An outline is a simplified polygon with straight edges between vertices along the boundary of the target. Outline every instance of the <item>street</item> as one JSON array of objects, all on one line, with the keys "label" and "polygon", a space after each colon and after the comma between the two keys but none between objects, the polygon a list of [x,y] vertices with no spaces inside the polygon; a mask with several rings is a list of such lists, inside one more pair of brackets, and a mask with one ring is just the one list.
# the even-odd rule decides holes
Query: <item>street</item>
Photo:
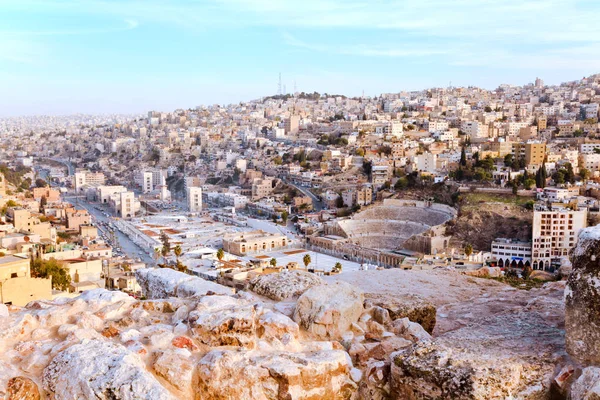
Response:
[{"label": "street", "polygon": [[106,217],[102,209],[97,208],[97,204],[87,202],[83,197],[70,196],[64,198],[73,204],[78,208],[83,208],[88,211],[99,230],[110,240],[113,231],[116,239],[117,243],[110,243],[114,250],[119,247],[122,253],[126,256],[133,259],[140,259],[148,265],[155,263],[153,257],[141,248],[125,235],[117,229],[112,230],[105,224],[109,224],[114,221],[111,217]]}]

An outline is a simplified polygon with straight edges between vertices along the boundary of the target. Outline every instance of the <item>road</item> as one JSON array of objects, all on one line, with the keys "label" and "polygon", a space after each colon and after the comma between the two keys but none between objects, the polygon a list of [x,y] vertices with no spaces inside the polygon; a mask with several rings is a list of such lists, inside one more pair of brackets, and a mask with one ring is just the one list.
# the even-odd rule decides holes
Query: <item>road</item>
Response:
[{"label": "road", "polygon": [[[112,248],[119,247],[126,256],[133,259],[140,259],[144,262],[149,265],[154,263],[154,258],[136,244],[127,236],[115,228],[114,233],[118,243],[116,246],[114,243],[110,244],[114,247]],[[64,199],[75,205],[79,208],[85,208],[96,222],[108,223],[113,221],[112,217],[106,217],[101,209],[96,208],[97,204],[87,202],[83,197],[70,196]],[[112,233],[105,228],[96,223],[96,226],[110,238]]]},{"label": "road", "polygon": [[313,206],[314,211],[319,211],[323,210],[324,207],[322,202],[309,190],[308,189],[290,182],[282,179],[285,183],[295,188],[305,195],[311,198]]}]

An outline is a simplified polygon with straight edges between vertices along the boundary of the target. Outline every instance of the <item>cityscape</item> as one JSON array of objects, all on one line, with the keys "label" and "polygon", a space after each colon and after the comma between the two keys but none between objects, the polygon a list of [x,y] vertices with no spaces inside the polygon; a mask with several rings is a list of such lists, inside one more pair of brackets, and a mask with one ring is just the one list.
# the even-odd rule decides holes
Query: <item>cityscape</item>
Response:
[{"label": "cityscape", "polygon": [[[484,70],[440,86],[438,75],[418,74],[419,57],[448,57],[446,53],[407,40],[405,49],[384,56],[410,58],[410,74],[433,84],[402,89],[397,77],[379,94],[380,82],[364,90],[322,81],[320,92],[306,75],[276,71],[271,82],[256,97],[253,90],[230,91],[216,74],[214,100],[185,104],[193,91],[172,87],[161,77],[153,93],[109,93],[112,82],[92,100],[82,97],[66,82],[54,105],[41,90],[30,106],[8,90],[0,123],[0,399],[117,399],[312,400],[469,399],[580,400],[600,397],[600,74],[559,73],[544,68],[512,71],[523,80],[495,85],[478,85]],[[40,5],[38,31],[6,30],[7,38],[32,37],[67,46],[74,37],[121,34],[154,38],[156,31],[141,33],[151,22],[172,36],[173,23],[188,30],[182,42],[200,35],[199,22],[216,33],[246,32],[250,36],[281,29],[279,18],[287,18],[285,42],[299,51],[317,52],[323,57],[381,57],[381,47],[357,45],[352,51],[333,45],[334,34],[314,43],[302,40],[322,30],[367,29],[336,2],[309,2],[301,13],[285,2],[279,5],[252,1],[204,5],[150,1],[144,14],[134,3],[64,1]],[[375,3],[371,10],[353,0],[348,5],[384,31],[401,29],[417,34],[428,19],[381,23],[386,7]],[[0,68],[22,62],[22,55],[0,39]],[[115,14],[126,23],[99,29],[85,18],[92,11],[99,20]],[[77,17],[59,30],[46,26],[60,9]],[[11,15],[30,15],[33,0],[6,4]],[[114,38],[98,44],[99,54],[122,55]],[[557,9],[531,0],[525,3],[542,15],[553,16]],[[237,45],[225,50],[241,52],[236,67],[244,75],[244,53]],[[141,110],[143,106],[178,103],[181,108]],[[244,11],[258,20],[232,27]],[[422,8],[408,0],[406,17]],[[391,16],[402,16],[396,4],[387,4]],[[156,65],[138,71],[143,82]],[[449,34],[448,48],[455,46],[456,34]],[[169,66],[175,83],[178,69]],[[207,44],[206,56],[217,50]]]}]

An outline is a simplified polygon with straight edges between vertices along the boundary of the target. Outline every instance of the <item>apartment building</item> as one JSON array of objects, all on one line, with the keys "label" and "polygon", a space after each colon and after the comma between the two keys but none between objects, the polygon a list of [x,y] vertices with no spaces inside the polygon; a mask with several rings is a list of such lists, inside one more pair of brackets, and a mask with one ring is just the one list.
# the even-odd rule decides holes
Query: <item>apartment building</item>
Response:
[{"label": "apartment building", "polygon": [[254,179],[252,186],[252,200],[257,200],[270,195],[273,190],[273,179]]},{"label": "apartment building", "polygon": [[594,154],[597,152],[595,151],[600,151],[600,142],[594,142],[590,143],[581,143],[579,146],[579,150],[580,154]]},{"label": "apartment building", "polygon": [[87,186],[96,186],[105,184],[105,175],[101,172],[92,172],[85,170],[81,171],[77,171],[74,176],[74,182],[75,190],[79,192],[83,190]]},{"label": "apartment building", "polygon": [[580,231],[587,226],[587,209],[579,210],[573,210],[565,208],[554,209],[550,210],[543,206],[539,206],[534,210],[532,234],[532,267],[536,269],[553,271],[560,266],[562,260],[567,259],[569,255],[569,251],[576,245],[578,237]]},{"label": "apartment building", "polygon": [[295,115],[291,115],[290,117],[285,119],[284,124],[284,129],[286,134],[297,134],[299,130],[299,128],[300,116]]},{"label": "apartment building", "polygon": [[60,194],[59,190],[48,187],[43,187],[39,188],[33,188],[33,196],[36,201],[40,201],[44,197],[47,202],[55,202],[60,201]]},{"label": "apartment building", "polygon": [[91,221],[90,214],[85,210],[75,210],[66,212],[67,226],[66,224],[67,229],[78,229],[82,225],[89,225]]},{"label": "apartment building", "polygon": [[512,153],[515,158],[524,158],[527,167],[533,166],[534,167],[538,167],[542,165],[546,156],[546,143],[541,142],[537,141],[529,141],[525,143],[512,143]]},{"label": "apartment building", "polygon": [[187,200],[188,210],[191,212],[200,212],[202,209],[202,189],[199,187],[187,187]]},{"label": "apartment building", "polygon": [[18,306],[24,306],[31,301],[43,299],[52,299],[52,294],[51,279],[32,278],[30,271],[30,258],[11,255],[0,257],[0,303]]},{"label": "apartment building", "polygon": [[387,165],[383,165],[373,165],[371,169],[371,180],[372,184],[376,187],[380,187],[386,182],[390,179],[390,167]]},{"label": "apartment building", "polygon": [[496,238],[491,245],[491,259],[496,262],[499,267],[503,267],[522,268],[526,266],[531,266],[532,243],[530,242],[516,240],[503,238]]}]

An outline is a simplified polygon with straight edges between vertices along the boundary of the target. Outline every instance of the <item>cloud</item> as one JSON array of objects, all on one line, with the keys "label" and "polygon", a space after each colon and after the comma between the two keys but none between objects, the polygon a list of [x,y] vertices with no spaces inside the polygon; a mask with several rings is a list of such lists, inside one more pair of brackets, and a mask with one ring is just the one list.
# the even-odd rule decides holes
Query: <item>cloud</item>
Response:
[{"label": "cloud", "polygon": [[64,30],[39,30],[35,31],[21,30],[6,31],[0,30],[0,35],[11,36],[52,36],[83,35],[90,35],[123,32],[135,29],[139,26],[138,20],[130,19],[125,19],[120,26],[86,29]]},{"label": "cloud", "polygon": [[378,45],[357,44],[337,46],[318,44],[310,44],[299,39],[288,33],[284,33],[283,38],[285,43],[290,46],[323,53],[345,55],[371,57],[418,57],[447,54],[449,50],[442,48],[434,48],[430,46],[420,47],[406,45],[400,46],[389,47]]}]

